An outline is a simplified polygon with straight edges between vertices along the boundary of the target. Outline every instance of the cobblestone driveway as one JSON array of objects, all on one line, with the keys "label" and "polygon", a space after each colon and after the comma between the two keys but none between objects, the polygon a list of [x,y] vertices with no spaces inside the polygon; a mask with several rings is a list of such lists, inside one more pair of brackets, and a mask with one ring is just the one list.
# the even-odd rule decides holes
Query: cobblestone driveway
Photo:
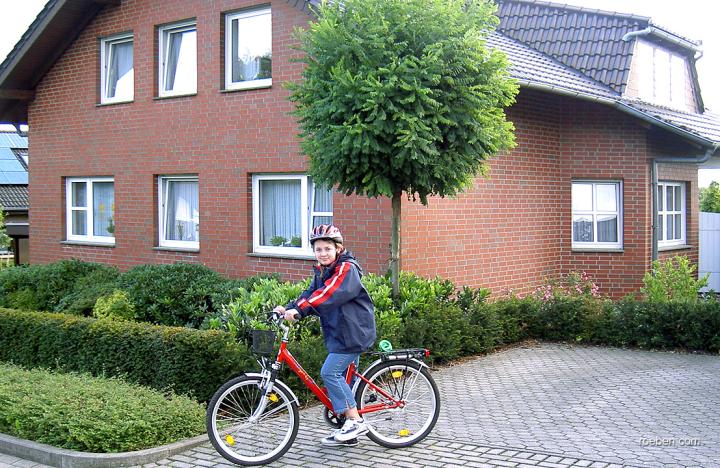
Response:
[{"label": "cobblestone driveway", "polygon": [[[341,467],[447,467],[452,466],[537,468],[641,466],[681,466],[720,467],[720,357],[552,344],[523,345],[441,369],[432,373],[439,384],[443,406],[437,426],[426,440],[408,449],[398,450],[385,449],[364,438],[359,446],[346,449],[321,448],[318,439],[328,432],[317,407],[302,411],[300,432],[296,443],[286,455],[272,466]],[[167,465],[184,468],[203,466],[221,467],[229,465],[207,444],[145,467]],[[36,465],[0,455],[0,467]]]}]

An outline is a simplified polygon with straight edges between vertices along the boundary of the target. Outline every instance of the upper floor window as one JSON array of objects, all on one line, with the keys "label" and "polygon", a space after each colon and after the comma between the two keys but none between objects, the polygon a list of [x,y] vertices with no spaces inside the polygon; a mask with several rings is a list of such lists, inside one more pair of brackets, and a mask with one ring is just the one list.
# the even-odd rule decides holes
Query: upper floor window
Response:
[{"label": "upper floor window", "polygon": [[160,176],[159,181],[159,245],[166,247],[176,247],[194,249],[199,249],[199,184],[197,176]]},{"label": "upper floor window", "polygon": [[159,28],[159,93],[160,97],[191,94],[197,93],[197,28],[195,22],[184,22]]},{"label": "upper floor window", "polygon": [[622,248],[621,229],[622,212],[621,207],[621,182],[602,181],[604,182],[576,181],[572,183],[572,248]]},{"label": "upper floor window", "polygon": [[271,13],[270,7],[255,9],[226,15],[225,24],[225,89],[244,89],[270,86],[272,82],[271,74],[272,52],[272,36]]},{"label": "upper floor window", "polygon": [[114,244],[115,240],[114,203],[114,180],[110,178],[67,178],[66,183],[66,219],[67,239],[72,240]]},{"label": "upper floor window", "polygon": [[687,71],[686,59],[682,56],[662,47],[639,39],[637,43],[638,64],[639,68],[638,72],[641,77],[639,88],[639,97],[648,102],[680,108],[684,108],[689,105],[686,101]]},{"label": "upper floor window", "polygon": [[658,221],[659,229],[658,246],[684,245],[686,242],[686,223],[685,184],[681,183],[665,182],[658,183]]},{"label": "upper floor window", "polygon": [[110,103],[132,101],[134,97],[133,39],[131,34],[101,39],[101,91],[100,95],[101,103]]},{"label": "upper floor window", "polygon": [[314,185],[310,177],[302,175],[255,175],[253,179],[253,237],[254,251],[262,253],[281,253],[290,254],[295,253],[312,255],[308,239],[310,230],[320,224],[333,224],[333,210],[332,191]]}]

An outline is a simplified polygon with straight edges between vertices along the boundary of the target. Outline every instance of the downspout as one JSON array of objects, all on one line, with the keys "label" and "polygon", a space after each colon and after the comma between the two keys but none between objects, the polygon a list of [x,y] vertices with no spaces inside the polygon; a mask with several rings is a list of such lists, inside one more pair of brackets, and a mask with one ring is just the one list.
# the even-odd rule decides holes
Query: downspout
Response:
[{"label": "downspout", "polygon": [[712,155],[717,150],[717,146],[706,150],[705,154],[696,156],[692,159],[684,157],[661,157],[651,159],[650,171],[651,177],[652,222],[652,246],[651,261],[653,262],[658,259],[659,227],[658,222],[659,218],[658,207],[658,164],[675,164],[679,163],[698,164],[702,164],[708,161]]}]

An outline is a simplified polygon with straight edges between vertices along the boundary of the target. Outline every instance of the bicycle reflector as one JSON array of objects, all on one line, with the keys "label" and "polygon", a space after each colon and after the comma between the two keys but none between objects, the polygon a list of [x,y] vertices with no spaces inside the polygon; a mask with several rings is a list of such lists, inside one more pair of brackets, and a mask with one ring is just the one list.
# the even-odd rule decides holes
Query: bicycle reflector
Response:
[{"label": "bicycle reflector", "polygon": [[225,438],[227,443],[231,446],[235,444],[235,440],[234,439],[231,435],[227,435]]},{"label": "bicycle reflector", "polygon": [[424,352],[426,358],[430,356],[430,351],[429,349],[425,349]]}]

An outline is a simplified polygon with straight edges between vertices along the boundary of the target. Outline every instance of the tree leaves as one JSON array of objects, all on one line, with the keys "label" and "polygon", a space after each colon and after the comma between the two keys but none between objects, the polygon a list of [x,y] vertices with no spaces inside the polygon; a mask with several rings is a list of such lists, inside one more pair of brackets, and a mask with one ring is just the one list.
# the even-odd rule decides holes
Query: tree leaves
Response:
[{"label": "tree leaves", "polygon": [[349,0],[322,4],[317,20],[306,31],[298,33],[306,58],[300,59],[305,65],[302,80],[289,86],[301,129],[302,148],[310,160],[310,173],[316,181],[326,186],[338,186],[341,192],[372,196],[389,196],[404,191],[426,203],[427,197],[455,195],[469,185],[473,177],[482,174],[485,161],[496,153],[514,145],[512,124],[506,121],[503,108],[512,104],[518,87],[509,79],[506,59],[500,52],[486,50],[484,38],[498,23],[492,2],[484,0]]}]

